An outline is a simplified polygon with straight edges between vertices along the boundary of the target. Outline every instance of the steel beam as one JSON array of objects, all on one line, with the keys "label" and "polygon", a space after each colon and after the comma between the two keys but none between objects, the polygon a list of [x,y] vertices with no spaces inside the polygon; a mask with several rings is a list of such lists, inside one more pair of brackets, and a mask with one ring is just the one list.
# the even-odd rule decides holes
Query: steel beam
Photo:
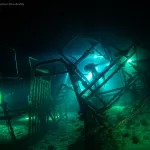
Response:
[{"label": "steel beam", "polygon": [[[106,82],[107,84],[107,82],[113,75],[117,73],[128,60],[126,60],[121,64],[120,64],[118,68],[109,76],[107,77],[109,78],[105,79],[105,81],[94,90],[93,91],[87,98],[91,97],[94,93],[98,91]],[[133,52],[128,58],[132,57],[133,56],[135,52]],[[99,80],[99,79],[100,78],[96,79]],[[95,82],[94,81],[94,83],[95,83]],[[90,84],[90,86],[91,86],[91,85]]]}]

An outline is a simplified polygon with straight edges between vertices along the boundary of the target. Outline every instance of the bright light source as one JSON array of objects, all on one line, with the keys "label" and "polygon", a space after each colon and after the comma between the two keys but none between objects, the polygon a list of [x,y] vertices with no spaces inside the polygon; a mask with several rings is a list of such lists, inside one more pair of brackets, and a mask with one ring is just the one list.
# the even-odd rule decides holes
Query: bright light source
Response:
[{"label": "bright light source", "polygon": [[49,121],[52,121],[52,119],[53,118],[49,117]]},{"label": "bright light source", "polygon": [[98,71],[98,67],[95,67],[97,71]]},{"label": "bright light source", "polygon": [[130,59],[126,62],[132,62],[132,60]]},{"label": "bright light source", "polygon": [[90,80],[91,80],[92,76],[92,75],[91,71],[87,76],[87,79]]},{"label": "bright light source", "polygon": [[103,56],[99,56],[95,55],[94,57],[95,59],[99,57],[102,58],[103,58]]},{"label": "bright light source", "polygon": [[109,66],[111,64],[109,63],[106,65]]}]

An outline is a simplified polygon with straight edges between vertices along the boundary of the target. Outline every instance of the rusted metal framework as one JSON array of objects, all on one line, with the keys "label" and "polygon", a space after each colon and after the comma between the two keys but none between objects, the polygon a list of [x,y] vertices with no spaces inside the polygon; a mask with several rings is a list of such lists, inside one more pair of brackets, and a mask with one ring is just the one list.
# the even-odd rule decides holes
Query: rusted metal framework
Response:
[{"label": "rusted metal framework", "polygon": [[1,116],[0,114],[0,120],[5,120],[9,132],[12,140],[14,141],[16,140],[16,136],[15,136],[13,127],[11,123],[11,121],[12,119],[21,115],[27,111],[28,110],[10,110],[7,106],[7,104],[4,97],[3,88],[4,88],[3,85],[3,80],[10,80],[8,79],[17,80],[21,80],[23,79],[19,76],[18,63],[17,59],[16,50],[14,48],[8,47],[3,47],[9,50],[10,51],[1,55],[4,57],[9,54],[15,54],[13,55],[14,57],[15,66],[16,76],[18,77],[9,77],[3,76],[3,72],[0,72],[0,88],[1,92],[0,90],[1,98],[0,107],[2,108],[2,112],[0,112]]},{"label": "rusted metal framework", "polygon": [[[31,72],[30,90],[28,102],[28,108],[24,109],[10,110],[7,106],[7,104],[4,98],[4,95],[3,90],[4,92],[3,84],[3,80],[13,79],[14,80],[20,80],[23,78],[17,77],[8,77],[2,76],[2,72],[0,75],[0,106],[2,109],[2,111],[0,113],[0,120],[4,120],[5,121],[9,131],[12,141],[16,141],[16,135],[15,135],[13,127],[11,123],[11,120],[24,114],[28,113],[29,123],[28,121],[28,126],[29,128],[27,137],[32,138],[33,136],[35,140],[39,138],[49,129],[48,122],[49,124],[49,110],[52,106],[51,104],[52,100],[51,95],[51,78],[49,77],[44,78],[44,79],[40,77],[36,77],[32,75],[32,67],[31,60],[37,60],[29,56],[29,61]],[[17,71],[17,76],[18,74],[18,69]]]},{"label": "rusted metal framework", "polygon": [[[85,136],[85,140],[88,141],[88,134],[89,130],[88,121],[89,116],[88,113],[89,111],[95,116],[96,120],[100,126],[104,129],[108,129],[108,124],[111,125],[111,123],[103,117],[106,111],[107,110],[120,99],[120,97],[124,94],[126,90],[130,89],[136,81],[140,79],[141,73],[139,76],[139,70],[137,70],[138,66],[131,64],[137,71],[137,75],[136,73],[135,76],[130,76],[128,73],[128,79],[126,80],[126,84],[124,87],[117,89],[113,89],[117,91],[118,91],[107,103],[102,99],[100,93],[99,94],[99,89],[109,81],[118,71],[122,69],[127,62],[136,52],[136,46],[132,45],[126,50],[130,52],[130,54],[126,55],[122,55],[111,61],[110,65],[101,73],[90,83],[89,82],[85,76],[79,70],[77,65],[82,61],[89,55],[93,53],[93,49],[98,43],[98,42],[93,44],[89,50],[85,51],[85,53],[77,60],[73,59],[76,61],[74,63],[71,61],[60,51],[60,53],[63,58],[51,60],[49,61],[44,61],[36,65],[35,69],[42,65],[56,62],[60,62],[64,64],[70,77],[77,99],[81,108],[85,107],[84,108],[83,116],[84,116]],[[102,107],[98,108],[91,104],[89,100],[93,95],[95,97],[103,103]],[[106,73],[109,74],[105,80],[101,84],[96,87],[94,86],[98,81],[101,77],[103,77]],[[80,91],[78,86],[77,81],[81,81],[82,85],[84,86],[84,90]],[[116,67],[113,72],[110,72],[110,69],[115,66],[117,66]],[[56,74],[62,74],[65,72],[60,72],[58,73],[53,73]],[[117,51],[120,52],[120,50],[116,48]],[[123,58],[123,60],[121,63],[121,58]]]},{"label": "rusted metal framework", "polygon": [[70,92],[68,91],[73,90],[72,87],[67,86],[69,85],[63,84],[62,84],[56,94],[53,100],[53,104],[51,108],[50,116],[51,118],[55,123],[58,122],[65,117],[66,121],[68,117],[67,114],[67,104],[68,104],[67,100],[68,96],[67,98],[68,95],[67,92]]},{"label": "rusted metal framework", "polygon": [[[29,57],[29,62],[31,73],[30,89],[29,102],[29,136],[31,137],[33,136],[37,138],[40,136],[45,134],[49,129],[51,125],[50,126],[50,121],[52,121],[55,125],[61,120],[65,117],[67,120],[67,103],[65,100],[66,96],[66,92],[69,90],[73,90],[72,88],[67,86],[66,84],[62,84],[59,89],[55,97],[53,99],[51,91],[51,86],[52,76],[56,74],[53,71],[53,70],[46,75],[45,74],[39,75],[37,76],[34,71],[34,67],[31,62],[31,60],[33,60],[37,61],[38,60],[32,57]],[[61,108],[65,108],[63,110],[59,109]]]},{"label": "rusted metal framework", "polygon": [[48,130],[48,128],[49,116],[47,112],[48,112],[51,102],[51,82],[40,78],[33,78],[35,79],[31,80],[30,90],[29,101],[29,135],[32,136],[38,136],[40,132],[40,135],[46,131]]},{"label": "rusted metal framework", "polygon": [[[97,125],[101,127],[101,130],[105,129],[107,130],[112,124],[104,117],[107,110],[119,100],[122,95],[136,83],[136,81],[140,79],[146,84],[145,78],[144,77],[146,73],[142,71],[139,67],[131,63],[129,64],[138,72],[133,76],[126,72],[123,68],[125,64],[136,52],[136,46],[132,44],[127,50],[129,51],[128,55],[122,55],[112,60],[109,66],[107,66],[103,72],[98,74],[95,79],[90,83],[82,73],[78,67],[78,64],[85,59],[89,55],[94,53],[94,47],[100,42],[94,42],[91,47],[86,51],[84,53],[78,60],[73,58],[74,62],[70,60],[60,51],[62,58],[45,61],[38,63],[34,68],[30,63],[31,73],[30,93],[29,100],[29,136],[32,137],[32,136],[36,137],[40,136],[46,132],[49,128],[48,123],[49,125],[49,116],[55,121],[59,121],[61,117],[59,119],[56,114],[60,104],[65,104],[66,107],[67,102],[63,100],[67,89],[74,90],[76,95],[80,108],[84,110],[83,113],[84,122],[85,130],[85,139],[88,143],[89,128],[90,130],[89,124],[88,126],[90,115],[94,116],[94,120],[96,121]],[[56,96],[57,97],[52,98],[51,89],[51,76],[59,74],[63,74],[68,72],[73,88],[73,89],[64,84],[62,84]],[[56,62],[61,62],[66,67],[67,71],[57,72],[50,72],[52,73],[47,75],[50,77],[36,77],[36,70],[39,66]],[[110,91],[100,92],[100,89],[121,69],[124,77],[125,83],[124,87],[111,90]],[[6,119],[11,132],[12,138],[15,139],[13,129],[11,125],[10,120],[6,110],[4,101],[2,106],[5,113],[5,121]],[[103,94],[112,92],[117,91],[110,100],[106,102],[105,100],[101,98],[102,93]],[[102,103],[101,107],[97,107],[92,104],[90,100],[93,96]],[[101,84],[97,84],[99,80],[101,78],[106,75],[107,74],[106,78]],[[81,90],[79,86],[78,81],[80,81],[85,89]],[[62,116],[65,116],[67,120],[67,107]],[[110,57],[108,53],[106,55],[107,59]],[[113,72],[109,70],[113,67],[114,68]],[[120,49],[115,48],[119,53]],[[95,86],[96,84],[99,86]],[[124,76],[127,75],[127,77]]]},{"label": "rusted metal framework", "polygon": [[6,124],[8,128],[8,130],[10,134],[11,138],[13,141],[16,140],[16,137],[14,133],[13,127],[11,123],[11,120],[16,117],[21,115],[27,111],[28,110],[18,110],[20,109],[16,110],[9,110],[9,107],[8,109],[7,104],[4,98],[3,87],[3,77],[1,72],[0,75],[0,89],[1,89],[0,93],[1,97],[0,95],[1,99],[0,106],[1,107],[3,111],[1,113],[0,111],[1,116],[0,114],[0,120],[5,120]]},{"label": "rusted metal framework", "polygon": [[38,138],[38,135],[42,135],[42,133],[45,133],[45,129],[47,132],[48,128],[48,112],[47,112],[50,106],[51,94],[51,79],[47,80],[40,78],[36,77],[38,78],[32,76],[32,67],[31,60],[37,60],[29,56],[29,63],[31,71],[31,77],[29,101],[29,107],[25,109],[10,110],[7,106],[8,106],[5,100],[3,91],[4,89],[3,84],[3,80],[23,80],[21,79],[23,78],[19,77],[18,66],[16,55],[16,51],[14,49],[10,49],[15,53],[14,60],[15,58],[15,63],[17,75],[17,77],[7,77],[2,75],[2,72],[0,75],[0,95],[1,99],[0,102],[0,106],[2,109],[2,111],[0,113],[0,120],[4,120],[5,121],[9,131],[12,141],[16,141],[16,135],[15,135],[13,127],[11,123],[11,120],[24,114],[28,113],[29,121],[29,128],[28,133],[29,133],[27,137],[33,137],[33,136]]}]

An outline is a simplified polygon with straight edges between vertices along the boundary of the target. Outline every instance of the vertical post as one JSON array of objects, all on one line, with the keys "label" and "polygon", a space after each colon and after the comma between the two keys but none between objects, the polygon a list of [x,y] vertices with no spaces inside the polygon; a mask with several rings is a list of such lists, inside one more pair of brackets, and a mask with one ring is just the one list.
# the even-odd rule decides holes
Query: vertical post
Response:
[{"label": "vertical post", "polygon": [[[46,86],[47,82],[43,80],[42,79],[43,85],[43,110],[42,111],[44,124],[43,122],[44,129],[43,132],[47,131],[46,130],[46,113],[44,113],[46,110],[46,98],[47,94],[46,96],[47,92]],[[42,134],[43,134],[43,133],[42,132]]]},{"label": "vertical post", "polygon": [[124,82],[126,86],[127,82],[124,70],[122,69],[124,68],[121,69],[124,81]]},{"label": "vertical post", "polygon": [[33,80],[33,85],[32,96],[32,100],[31,113],[31,120],[32,124],[31,122],[32,131],[32,135],[36,134],[35,133],[35,104],[36,106],[35,99],[35,91],[36,83],[36,79]]},{"label": "vertical post", "polygon": [[[48,90],[49,93],[48,98],[48,103],[49,105],[48,110],[49,110],[51,106],[50,105],[52,101],[52,93],[51,89],[52,83],[52,75],[49,79],[49,84],[48,88],[49,92]],[[49,118],[50,116],[48,112],[47,117],[47,122],[49,126]],[[53,72],[51,73],[54,73],[54,69]]]},{"label": "vertical post", "polygon": [[18,62],[17,59],[16,50],[13,48],[12,50],[14,51],[15,59],[16,69],[17,73],[17,77],[19,77]]},{"label": "vertical post", "polygon": [[28,58],[29,62],[30,72],[30,89],[29,100],[28,104],[29,102],[28,109],[28,118],[29,116],[28,128],[29,132],[28,130],[28,135],[31,136],[33,132],[33,119],[32,121],[33,117],[32,119],[33,114],[32,109],[33,105],[34,101],[33,103],[34,95],[34,90],[35,86],[34,88],[35,84],[34,77],[33,73],[31,60],[33,60],[38,61],[38,60],[34,58],[29,56]]},{"label": "vertical post", "polygon": [[66,121],[68,121],[68,114],[67,111],[68,113],[67,108],[67,103],[65,103],[65,111]]},{"label": "vertical post", "polygon": [[12,50],[9,52],[12,52],[13,50],[15,59],[15,64],[17,75],[18,78],[19,76],[18,63],[17,59],[16,50],[14,48],[6,47]]},{"label": "vertical post", "polygon": [[32,102],[32,98],[33,94],[32,96],[33,86],[33,80],[31,80],[30,83],[30,91],[28,99],[28,116],[29,120],[28,125],[28,135],[31,136],[31,110]]},{"label": "vertical post", "polygon": [[76,76],[73,71],[72,68],[69,68],[73,66],[67,66],[67,69],[69,73],[70,79],[74,89],[76,96],[77,99],[81,110],[83,107],[83,112],[84,124],[85,138],[85,149],[87,149],[87,145],[86,145],[88,142],[88,130],[87,115],[87,110],[86,106],[82,103],[81,97],[79,97],[78,88],[77,90],[76,84],[74,80],[74,76]]},{"label": "vertical post", "polygon": [[86,150],[89,149],[89,145],[90,141],[89,140],[88,133],[89,127],[88,126],[88,122],[87,117],[88,119],[87,112],[88,114],[87,109],[87,108],[84,104],[84,114],[83,112],[84,118],[84,127],[85,141],[85,148]]},{"label": "vertical post", "polygon": [[40,104],[40,95],[39,97],[40,91],[40,82],[38,78],[37,81],[37,86],[36,97],[36,101],[38,102],[36,102],[38,110],[37,108],[38,112],[37,113],[37,133],[41,132],[40,131],[39,128],[40,124],[40,120],[39,107],[41,107]]},{"label": "vertical post", "polygon": [[39,95],[38,97],[39,89],[39,80],[40,79],[36,78],[36,85],[35,89],[36,87],[35,92],[35,112],[36,110],[35,115],[35,131],[37,135],[38,132],[38,126],[39,112]]}]

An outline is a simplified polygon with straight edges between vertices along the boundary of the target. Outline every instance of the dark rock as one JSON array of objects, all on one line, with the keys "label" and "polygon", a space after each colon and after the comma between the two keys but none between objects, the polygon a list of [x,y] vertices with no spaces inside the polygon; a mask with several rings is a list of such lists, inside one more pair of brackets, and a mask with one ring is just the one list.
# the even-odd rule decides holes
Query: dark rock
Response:
[{"label": "dark rock", "polygon": [[78,132],[81,132],[83,129],[83,127],[81,126],[75,130]]},{"label": "dark rock", "polygon": [[150,138],[150,137],[145,135],[144,137],[143,135],[143,140],[149,140]]},{"label": "dark rock", "polygon": [[137,136],[133,135],[132,137],[132,141],[134,144],[138,144],[139,142],[139,138]]},{"label": "dark rock", "polygon": [[144,126],[148,126],[149,124],[147,120],[143,118],[143,119],[140,120],[141,124]]},{"label": "dark rock", "polygon": [[44,143],[47,144],[50,142],[48,140],[44,140]]},{"label": "dark rock", "polygon": [[63,142],[66,141],[66,140],[67,139],[63,138],[59,141]]},{"label": "dark rock", "polygon": [[33,148],[29,147],[28,150],[33,150]]},{"label": "dark rock", "polygon": [[43,146],[41,146],[40,149],[45,149],[45,147]]},{"label": "dark rock", "polygon": [[48,148],[48,150],[55,150],[55,147],[53,145],[49,145]]},{"label": "dark rock", "polygon": [[74,119],[72,119],[71,122],[74,123],[77,121]]},{"label": "dark rock", "polygon": [[126,133],[123,133],[123,137],[129,137],[130,136],[128,132],[124,132]]}]

